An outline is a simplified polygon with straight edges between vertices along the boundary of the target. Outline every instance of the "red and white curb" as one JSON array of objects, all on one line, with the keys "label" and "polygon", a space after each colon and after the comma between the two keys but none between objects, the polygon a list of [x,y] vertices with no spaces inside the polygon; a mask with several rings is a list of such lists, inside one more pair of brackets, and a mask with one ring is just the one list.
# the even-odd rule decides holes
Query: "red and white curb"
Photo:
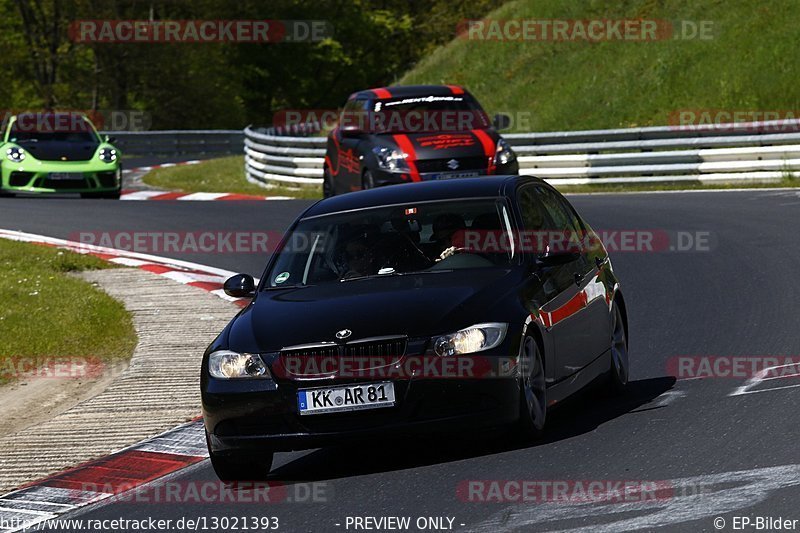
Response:
[{"label": "red and white curb", "polygon": [[140,172],[145,173],[155,169],[173,167],[177,166],[192,165],[198,164],[202,162],[202,160],[190,160],[186,161],[171,163],[166,163],[149,166],[145,166],[137,167],[130,169],[123,169],[123,174],[134,173],[138,173]]},{"label": "red and white curb", "polygon": [[[189,193],[172,191],[148,190],[123,190],[120,199],[140,201],[147,200],[168,200],[191,201],[253,201],[276,200],[289,200],[293,198],[285,196],[264,196],[228,193],[221,193],[201,192]],[[198,160],[191,160],[182,162],[166,163],[150,166],[145,166],[128,169],[123,169],[123,174],[144,174],[155,169],[198,164],[204,161]]]},{"label": "red and white curb", "polygon": [[24,530],[85,506],[114,497],[197,463],[208,457],[202,421],[196,420],[104,457],[51,476],[4,495],[0,496],[0,522],[6,526],[0,533],[9,533]]},{"label": "red and white curb", "polygon": [[[0,533],[21,531],[82,507],[108,499],[200,462],[208,456],[202,421],[198,419],[178,427],[102,458],[85,463],[79,466],[32,483],[0,497],[0,523],[9,527],[0,528]],[[229,298],[222,290],[222,282],[235,273],[213,267],[172,259],[87,244],[17,231],[0,229],[0,238],[51,246],[97,257],[113,263],[140,268],[166,277],[177,282],[201,288],[242,307],[246,306],[249,300]]]},{"label": "red and white curb", "polygon": [[116,264],[142,269],[168,278],[179,283],[201,288],[225,300],[230,301],[241,307],[245,307],[249,303],[249,299],[233,298],[225,294],[222,287],[225,280],[235,274],[234,272],[180,260],[121,250],[17,231],[0,229],[0,238],[61,248],[81,254],[88,254]]},{"label": "red and white curb", "polygon": [[130,200],[134,201],[153,200],[203,201],[254,201],[277,200],[291,200],[291,197],[283,196],[260,196],[229,193],[221,193],[201,192],[189,193],[173,191],[143,190],[123,190],[119,200]]}]

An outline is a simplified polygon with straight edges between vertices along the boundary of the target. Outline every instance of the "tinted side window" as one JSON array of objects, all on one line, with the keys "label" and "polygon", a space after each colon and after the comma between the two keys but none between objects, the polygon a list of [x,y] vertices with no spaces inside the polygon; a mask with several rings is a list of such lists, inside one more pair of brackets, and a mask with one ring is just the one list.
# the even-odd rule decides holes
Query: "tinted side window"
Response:
[{"label": "tinted side window", "polygon": [[365,130],[367,123],[367,113],[366,108],[368,100],[361,98],[358,99],[348,100],[344,106],[340,116],[339,125],[345,129],[356,129]]},{"label": "tinted side window", "polygon": [[577,235],[581,233],[581,224],[570,207],[566,204],[565,200],[560,197],[552,191],[542,187],[537,187],[536,191],[540,200],[552,219],[556,227],[551,229],[562,231],[563,230],[573,232]]},{"label": "tinted side window", "polygon": [[519,192],[518,200],[524,229],[528,231],[539,231],[549,229],[548,226],[552,224],[547,215],[540,201],[537,197],[536,188],[532,186],[522,188]]}]

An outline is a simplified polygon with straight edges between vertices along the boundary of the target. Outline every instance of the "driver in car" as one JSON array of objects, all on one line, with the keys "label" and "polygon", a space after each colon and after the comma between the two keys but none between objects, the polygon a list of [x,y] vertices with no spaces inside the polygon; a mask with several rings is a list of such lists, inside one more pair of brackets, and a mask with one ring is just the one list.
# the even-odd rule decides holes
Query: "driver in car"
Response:
[{"label": "driver in car", "polygon": [[457,249],[453,242],[453,238],[458,232],[462,232],[467,228],[464,220],[460,215],[453,213],[445,213],[436,217],[433,223],[433,230],[431,240],[424,248],[430,258],[437,262],[442,260],[454,254]]}]

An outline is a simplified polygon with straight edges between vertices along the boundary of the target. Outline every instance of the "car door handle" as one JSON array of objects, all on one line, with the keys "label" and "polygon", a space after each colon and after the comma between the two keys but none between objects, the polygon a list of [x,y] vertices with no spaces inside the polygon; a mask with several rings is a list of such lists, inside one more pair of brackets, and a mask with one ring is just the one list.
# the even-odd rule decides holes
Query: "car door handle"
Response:
[{"label": "car door handle", "polygon": [[577,273],[574,274],[574,279],[577,286],[580,286],[584,278],[585,277],[581,274]]}]

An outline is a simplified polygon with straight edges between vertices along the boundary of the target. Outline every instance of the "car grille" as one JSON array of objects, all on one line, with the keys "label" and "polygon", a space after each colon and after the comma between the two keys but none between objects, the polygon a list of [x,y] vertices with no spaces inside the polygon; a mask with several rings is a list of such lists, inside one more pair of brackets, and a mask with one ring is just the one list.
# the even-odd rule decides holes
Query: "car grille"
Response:
[{"label": "car grille", "polygon": [[35,186],[40,187],[54,189],[77,189],[90,188],[91,186],[89,182],[86,178],[74,180],[73,179],[67,180],[53,180],[48,178],[44,178]]},{"label": "car grille", "polygon": [[377,341],[355,342],[344,346],[345,356],[368,356],[391,357],[400,357],[405,354],[407,339],[403,338]]},{"label": "car grille", "polygon": [[32,172],[14,171],[10,173],[9,180],[9,185],[13,187],[19,187],[26,186],[30,181],[35,174]]},{"label": "car grille", "polygon": [[101,188],[111,188],[117,186],[116,172],[102,172],[97,174],[98,181]]},{"label": "car grille", "polygon": [[[387,338],[357,340],[350,343],[338,345],[329,344],[317,345],[312,345],[282,350],[280,354],[280,364],[272,370],[281,369],[278,374],[293,378],[308,378],[336,375],[343,377],[340,371],[348,368],[356,373],[389,366],[397,364],[405,354],[407,347],[407,337],[391,337]],[[355,372],[354,368],[360,369]]]},{"label": "car grille", "polygon": [[301,348],[285,350],[281,352],[281,357],[334,357],[339,355],[339,347],[335,345],[323,347],[322,346],[316,347]]},{"label": "car grille", "polygon": [[[417,170],[421,173],[436,172],[446,172],[472,170],[486,170],[488,165],[488,159],[484,156],[479,157],[464,157],[462,158],[454,157],[439,159],[420,160],[416,161]],[[455,170],[448,167],[447,163],[454,159],[459,162],[459,167]]]},{"label": "car grille", "polygon": [[294,348],[290,348],[281,352],[281,356],[320,357],[343,356],[354,356],[399,357],[405,354],[407,343],[407,337],[394,337],[370,340],[357,340],[341,345],[323,345]]}]

